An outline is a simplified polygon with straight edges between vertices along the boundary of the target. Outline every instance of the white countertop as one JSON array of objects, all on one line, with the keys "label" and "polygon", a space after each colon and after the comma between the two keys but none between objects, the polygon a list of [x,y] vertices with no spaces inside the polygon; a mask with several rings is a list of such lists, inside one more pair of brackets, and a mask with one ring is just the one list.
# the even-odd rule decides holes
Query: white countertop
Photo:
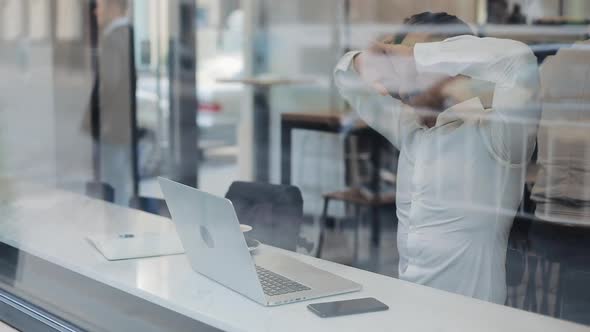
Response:
[{"label": "white countertop", "polygon": [[[154,232],[173,229],[173,224],[164,218],[124,208],[63,191],[40,188],[34,185],[0,181],[0,241],[59,265],[212,326],[229,331],[459,331],[544,331],[590,331],[590,328],[413,284],[357,269],[289,252],[285,253],[313,265],[357,282],[363,285],[363,291],[346,295],[328,298],[329,301],[365,297],[374,297],[390,306],[390,310],[383,312],[327,319],[318,318],[305,307],[310,303],[327,301],[323,299],[268,308],[264,307],[192,271],[184,255],[112,262],[108,261],[87,242],[86,237],[93,234]],[[264,246],[261,250],[278,251],[279,249]]]}]

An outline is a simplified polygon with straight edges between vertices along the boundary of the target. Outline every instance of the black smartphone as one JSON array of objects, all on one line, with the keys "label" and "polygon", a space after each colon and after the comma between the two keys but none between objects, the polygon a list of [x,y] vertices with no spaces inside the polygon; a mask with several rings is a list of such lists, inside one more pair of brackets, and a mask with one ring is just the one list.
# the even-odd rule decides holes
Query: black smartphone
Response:
[{"label": "black smartphone", "polygon": [[320,317],[324,318],[341,316],[389,310],[388,306],[374,298],[363,298],[361,299],[357,299],[341,301],[321,303],[311,304],[306,307]]}]

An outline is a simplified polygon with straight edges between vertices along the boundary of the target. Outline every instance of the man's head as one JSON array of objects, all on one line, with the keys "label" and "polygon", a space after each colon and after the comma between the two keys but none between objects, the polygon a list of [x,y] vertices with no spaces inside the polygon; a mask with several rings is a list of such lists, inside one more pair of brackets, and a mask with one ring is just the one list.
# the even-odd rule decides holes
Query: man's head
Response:
[{"label": "man's head", "polygon": [[102,28],[106,27],[112,21],[117,18],[126,16],[128,8],[128,0],[97,0],[95,14],[97,18],[98,25]]},{"label": "man's head", "polygon": [[386,38],[373,44],[355,66],[360,67],[365,79],[371,83],[378,93],[382,95],[390,95],[413,107],[425,123],[433,123],[446,104],[442,92],[446,85],[452,82],[456,78],[438,73],[417,72],[414,57],[414,46],[418,43],[426,43],[439,41],[456,36],[473,35],[471,28],[455,16],[444,13],[425,12],[410,17],[405,20],[404,29],[395,36]]},{"label": "man's head", "polygon": [[469,25],[457,17],[444,12],[424,12],[404,19],[404,28],[396,36],[396,43],[409,46],[413,46],[417,43],[426,42],[438,41],[457,36],[464,35],[473,35],[473,32]]},{"label": "man's head", "polygon": [[[444,12],[435,13],[429,12],[425,12],[408,17],[404,22],[404,28],[396,37],[395,43],[404,45],[409,47],[413,47],[418,43],[424,43],[440,41],[448,38],[465,35],[473,35],[473,32],[469,25],[455,16]],[[439,113],[445,108],[445,99],[442,94],[443,88],[456,79],[439,74],[433,74],[423,73],[415,75],[415,79],[401,85],[398,91],[400,98],[407,104],[413,106],[420,120],[429,127],[434,126]]]}]

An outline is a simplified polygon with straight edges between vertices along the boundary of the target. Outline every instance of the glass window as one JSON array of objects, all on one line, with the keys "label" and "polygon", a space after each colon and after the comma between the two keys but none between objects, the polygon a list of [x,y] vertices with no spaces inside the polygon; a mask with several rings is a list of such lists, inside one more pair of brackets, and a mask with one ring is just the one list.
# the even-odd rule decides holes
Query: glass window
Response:
[{"label": "glass window", "polygon": [[[322,321],[316,317],[386,309],[371,300],[336,306],[352,312],[328,311],[316,303],[372,297],[390,307],[389,311],[365,315],[377,329],[434,330],[510,330],[524,326],[540,330],[572,331],[590,326],[590,137],[587,132],[590,121],[590,3],[583,0],[470,0],[420,1],[382,0],[282,1],[260,0],[0,0],[0,320],[18,330],[142,330],[153,331],[216,330],[358,330],[368,328],[362,315]],[[437,312],[425,320],[422,312]]]}]

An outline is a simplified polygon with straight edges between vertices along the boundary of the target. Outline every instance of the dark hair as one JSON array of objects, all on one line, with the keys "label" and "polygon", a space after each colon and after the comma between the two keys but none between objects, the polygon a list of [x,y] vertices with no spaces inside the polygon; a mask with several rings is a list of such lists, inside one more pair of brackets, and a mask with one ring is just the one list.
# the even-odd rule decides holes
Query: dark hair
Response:
[{"label": "dark hair", "polygon": [[[469,25],[456,16],[443,12],[439,12],[435,13],[431,12],[424,12],[404,19],[404,28],[396,34],[396,43],[401,43],[409,33],[416,32],[426,32],[433,35],[445,38],[449,38],[462,35],[473,35],[473,32]],[[444,24],[444,28],[440,26]]]}]

